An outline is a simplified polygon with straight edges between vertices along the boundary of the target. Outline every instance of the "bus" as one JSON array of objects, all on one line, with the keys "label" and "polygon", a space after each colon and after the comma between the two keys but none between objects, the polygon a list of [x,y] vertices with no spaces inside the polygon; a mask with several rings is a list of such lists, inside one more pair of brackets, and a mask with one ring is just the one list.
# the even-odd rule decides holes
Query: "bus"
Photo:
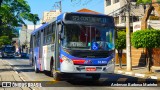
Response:
[{"label": "bus", "polygon": [[34,66],[35,72],[37,73],[40,71],[49,71],[51,76],[56,80],[60,80],[61,79],[61,75],[70,74],[87,74],[85,75],[90,76],[95,80],[99,80],[100,77],[102,73],[114,73],[115,63],[115,30],[114,21],[113,17],[101,14],[82,13],[78,12],[68,12],[61,14],[53,20],[48,23],[43,24],[42,26],[35,30],[31,33],[30,48],[30,64]]},{"label": "bus", "polygon": [[1,50],[1,54],[2,58],[15,57],[15,46],[11,45],[6,45],[2,46]]}]

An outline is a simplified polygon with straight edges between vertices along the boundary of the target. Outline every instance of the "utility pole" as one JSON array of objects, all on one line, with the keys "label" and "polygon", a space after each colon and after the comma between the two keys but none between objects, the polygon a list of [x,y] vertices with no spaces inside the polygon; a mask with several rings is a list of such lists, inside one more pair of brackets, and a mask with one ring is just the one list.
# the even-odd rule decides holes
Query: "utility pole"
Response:
[{"label": "utility pole", "polygon": [[59,9],[61,14],[62,12],[62,1],[61,0],[57,2],[55,2],[54,7]]},{"label": "utility pole", "polygon": [[131,48],[130,37],[131,39],[130,34],[131,36],[130,29],[130,0],[126,0],[127,2],[127,6],[126,10],[127,8],[126,15],[126,48],[127,52],[126,50],[127,64],[127,71],[131,71],[132,70],[132,66],[131,53]]}]

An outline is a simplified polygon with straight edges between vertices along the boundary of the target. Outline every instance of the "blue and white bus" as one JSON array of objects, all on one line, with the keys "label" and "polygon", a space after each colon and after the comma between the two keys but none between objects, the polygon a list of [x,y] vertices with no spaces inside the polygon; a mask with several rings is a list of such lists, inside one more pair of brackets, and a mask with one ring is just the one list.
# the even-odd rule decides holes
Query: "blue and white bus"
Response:
[{"label": "blue and white bus", "polygon": [[104,73],[112,73],[114,72],[115,64],[115,42],[114,44],[115,34],[114,36],[115,30],[114,21],[113,17],[104,15],[102,14],[80,13],[76,12],[73,12],[69,13],[64,13],[60,15],[55,19],[50,22],[43,25],[31,33],[30,50],[31,55],[30,59],[30,63],[34,66],[35,70],[36,73],[40,71],[50,71],[50,73],[54,78],[56,80],[60,79],[60,74],[76,74],[74,73],[84,74],[92,76],[93,79],[97,80],[99,79],[101,74]]}]

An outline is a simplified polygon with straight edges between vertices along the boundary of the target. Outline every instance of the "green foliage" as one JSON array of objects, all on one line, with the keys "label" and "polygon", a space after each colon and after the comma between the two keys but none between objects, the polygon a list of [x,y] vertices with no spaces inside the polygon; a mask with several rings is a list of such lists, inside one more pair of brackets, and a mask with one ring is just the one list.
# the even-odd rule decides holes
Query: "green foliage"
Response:
[{"label": "green foliage", "polygon": [[160,20],[160,18],[157,16],[151,16],[150,15],[149,20]]},{"label": "green foliage", "polygon": [[10,44],[11,41],[8,36],[1,36],[0,39],[0,48],[3,44],[4,45]]},{"label": "green foliage", "polygon": [[[3,0],[3,2],[0,1],[0,36],[10,36],[8,37],[11,41],[12,38],[16,36],[17,35],[12,34],[15,32],[13,32],[15,28],[16,27],[22,24],[26,25],[25,24],[24,20],[32,21],[34,24],[35,25],[39,19],[37,14],[34,14],[30,13],[30,7],[26,1],[27,0]],[[3,44],[1,41],[0,43]]]},{"label": "green foliage", "polygon": [[155,48],[160,47],[160,30],[152,30],[146,29],[148,30],[141,30],[137,31],[132,34],[132,40],[131,38],[132,45],[136,48]]},{"label": "green foliage", "polygon": [[137,0],[137,4],[141,4],[141,3],[145,4],[148,3],[152,3],[152,0]]},{"label": "green foliage", "polygon": [[[152,3],[152,0],[137,0],[137,4],[145,4]],[[160,0],[156,0],[156,2],[160,2]]]},{"label": "green foliage", "polygon": [[35,25],[38,23],[36,22],[40,20],[38,16],[38,14],[29,14],[28,16],[28,20],[32,22],[33,22],[34,26]]},{"label": "green foliage", "polygon": [[3,0],[2,4],[1,2],[0,11],[1,11],[0,14],[1,18],[0,18],[2,21],[2,25],[9,26],[13,26],[11,27],[18,26],[20,24],[24,24],[23,17],[22,15],[25,11],[25,13],[29,13],[30,11],[30,7],[26,1],[24,0]]},{"label": "green foliage", "polygon": [[115,46],[116,44],[115,48],[118,49],[125,49],[126,47],[126,32],[122,31],[118,31],[118,38],[116,39]]}]

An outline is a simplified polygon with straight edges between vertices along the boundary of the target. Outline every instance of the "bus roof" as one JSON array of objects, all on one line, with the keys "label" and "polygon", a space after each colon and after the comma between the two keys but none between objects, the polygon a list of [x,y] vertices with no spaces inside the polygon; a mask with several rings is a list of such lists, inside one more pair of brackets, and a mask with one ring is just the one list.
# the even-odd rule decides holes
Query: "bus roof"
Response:
[{"label": "bus roof", "polygon": [[48,25],[55,21],[58,22],[63,21],[64,20],[64,16],[67,14],[74,14],[81,15],[79,14],[88,15],[101,16],[105,17],[103,16],[107,17],[111,17],[110,18],[113,16],[109,16],[104,14],[97,14],[84,12],[67,12],[63,13],[58,16],[56,16],[58,17],[54,19],[49,22],[44,24],[40,27],[33,31],[31,34],[36,34],[34,33],[42,29]]},{"label": "bus roof", "polygon": [[46,23],[44,24],[38,28],[34,30],[31,34],[33,34],[38,31],[42,29],[46,26],[50,24]]}]

